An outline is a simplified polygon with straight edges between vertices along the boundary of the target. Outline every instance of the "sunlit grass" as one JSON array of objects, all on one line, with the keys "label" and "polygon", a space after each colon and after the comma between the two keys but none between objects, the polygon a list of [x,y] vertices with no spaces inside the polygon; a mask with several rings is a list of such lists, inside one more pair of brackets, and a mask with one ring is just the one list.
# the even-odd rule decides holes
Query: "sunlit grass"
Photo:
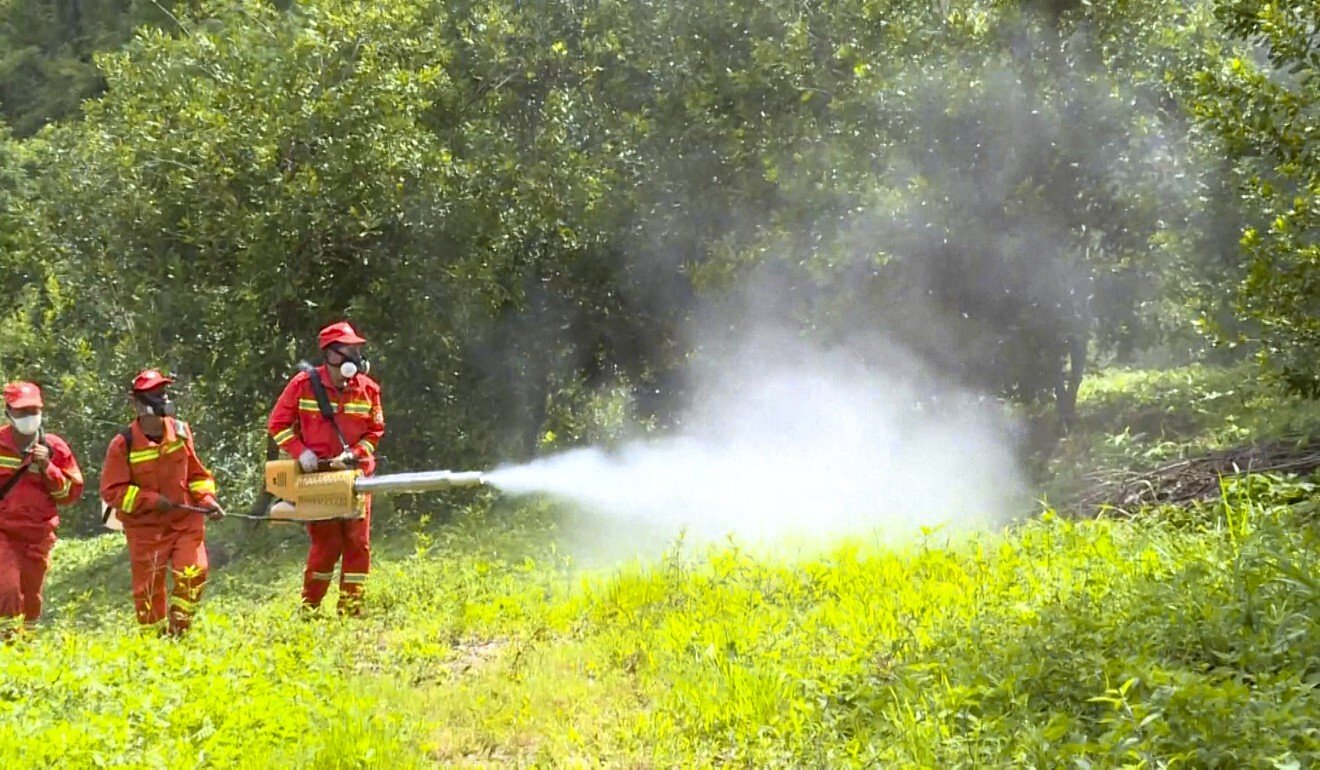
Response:
[{"label": "sunlit grass", "polygon": [[[1197,527],[1160,520],[1076,522],[1049,517],[959,543],[931,542],[888,549],[875,543],[843,545],[816,557],[785,561],[726,546],[673,553],[658,562],[580,573],[550,550],[543,511],[525,511],[483,531],[479,519],[449,531],[444,545],[426,534],[383,558],[373,580],[374,613],[365,621],[301,620],[294,611],[296,562],[237,567],[207,601],[196,633],[180,642],[141,637],[131,624],[126,597],[83,595],[78,622],[62,613],[32,641],[0,653],[0,762],[44,765],[378,767],[529,764],[643,766],[954,766],[966,764],[1057,766],[1071,756],[1101,766],[1128,764],[1242,767],[1315,759],[1320,648],[1315,521],[1283,504],[1299,500],[1295,485],[1275,482],[1206,512]],[[78,568],[110,548],[95,540],[61,547],[61,568]],[[223,590],[248,572],[276,577],[266,600]]]},{"label": "sunlit grass", "polygon": [[[1129,521],[1077,521],[1047,513],[999,531],[955,535],[941,530],[890,541],[883,534],[808,550],[672,544],[664,558],[623,563],[575,564],[560,527],[564,517],[551,507],[474,504],[441,524],[395,515],[380,522],[367,619],[301,618],[296,608],[305,537],[298,530],[216,526],[215,543],[228,555],[212,577],[195,632],[179,642],[143,636],[132,623],[126,559],[119,536],[61,542],[54,555],[47,620],[31,640],[0,650],[0,767],[431,767],[435,766],[700,767],[1307,767],[1320,759],[1320,602],[1317,480],[1257,476],[1227,484],[1217,505],[1152,511]],[[1091,384],[1084,402],[1093,440],[1127,409],[1171,409],[1189,399],[1211,437],[1232,374],[1116,373]],[[1243,384],[1238,399],[1274,398]],[[1148,435],[1133,446],[1158,446]]]}]

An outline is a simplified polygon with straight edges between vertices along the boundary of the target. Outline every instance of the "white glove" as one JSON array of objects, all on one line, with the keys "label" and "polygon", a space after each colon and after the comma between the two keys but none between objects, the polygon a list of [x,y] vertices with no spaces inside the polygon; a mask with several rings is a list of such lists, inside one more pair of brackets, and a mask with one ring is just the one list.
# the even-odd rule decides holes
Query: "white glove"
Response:
[{"label": "white glove", "polygon": [[305,472],[315,472],[318,468],[319,459],[316,453],[310,449],[304,449],[298,458],[301,469]]},{"label": "white glove", "polygon": [[330,461],[330,467],[337,470],[343,470],[356,467],[357,463],[357,457],[348,450],[345,451]]}]

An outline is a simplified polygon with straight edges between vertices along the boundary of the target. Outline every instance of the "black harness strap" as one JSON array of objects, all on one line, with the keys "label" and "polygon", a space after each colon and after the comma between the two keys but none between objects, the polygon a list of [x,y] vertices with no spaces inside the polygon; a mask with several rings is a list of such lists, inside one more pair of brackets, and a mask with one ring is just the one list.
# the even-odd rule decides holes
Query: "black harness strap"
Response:
[{"label": "black harness strap", "polygon": [[330,402],[329,397],[316,369],[305,361],[299,363],[298,369],[308,374],[314,396],[321,414],[330,424],[341,444],[341,451],[348,449],[348,444],[335,419],[335,414]]}]

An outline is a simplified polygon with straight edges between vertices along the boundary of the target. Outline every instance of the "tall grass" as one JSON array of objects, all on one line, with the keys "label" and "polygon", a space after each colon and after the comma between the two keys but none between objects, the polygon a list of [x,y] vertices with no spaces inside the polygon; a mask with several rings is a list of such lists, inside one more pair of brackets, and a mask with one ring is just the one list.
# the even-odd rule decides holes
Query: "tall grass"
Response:
[{"label": "tall grass", "polygon": [[[217,580],[194,635],[178,642],[140,636],[130,623],[126,599],[108,586],[59,584],[54,621],[29,642],[0,651],[0,766],[229,767],[393,767],[475,765],[830,767],[864,765],[907,767],[1011,766],[1305,767],[1320,758],[1320,584],[1313,486],[1257,477],[1227,490],[1221,504],[1175,520],[1153,515],[1133,522],[1071,521],[1052,515],[964,542],[928,541],[895,549],[876,542],[846,543],[823,555],[793,560],[753,554],[733,544],[699,551],[677,549],[657,563],[584,573],[554,551],[553,517],[543,509],[474,514],[455,526],[390,543],[373,579],[374,613],[363,622],[300,619],[294,609],[296,558],[280,564],[240,561]],[[89,564],[119,557],[94,541],[62,544],[56,563],[90,576]]]}]

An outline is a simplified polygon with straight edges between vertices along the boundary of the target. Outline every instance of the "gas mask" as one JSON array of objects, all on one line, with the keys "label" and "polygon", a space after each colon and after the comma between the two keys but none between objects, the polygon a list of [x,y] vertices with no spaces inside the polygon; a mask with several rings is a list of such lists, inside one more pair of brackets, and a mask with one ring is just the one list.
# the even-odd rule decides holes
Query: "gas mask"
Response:
[{"label": "gas mask", "polygon": [[152,392],[150,393],[140,393],[136,395],[136,399],[145,409],[146,413],[162,417],[172,417],[175,413],[175,405],[165,392]]},{"label": "gas mask", "polygon": [[338,368],[341,375],[344,379],[351,379],[359,373],[366,375],[369,371],[370,365],[369,361],[362,357],[361,354],[349,355],[340,350],[334,350],[333,352],[343,359]]},{"label": "gas mask", "polygon": [[15,430],[19,433],[25,436],[31,436],[36,434],[40,429],[42,422],[42,415],[39,413],[20,417],[15,417],[9,414],[9,419]]}]

